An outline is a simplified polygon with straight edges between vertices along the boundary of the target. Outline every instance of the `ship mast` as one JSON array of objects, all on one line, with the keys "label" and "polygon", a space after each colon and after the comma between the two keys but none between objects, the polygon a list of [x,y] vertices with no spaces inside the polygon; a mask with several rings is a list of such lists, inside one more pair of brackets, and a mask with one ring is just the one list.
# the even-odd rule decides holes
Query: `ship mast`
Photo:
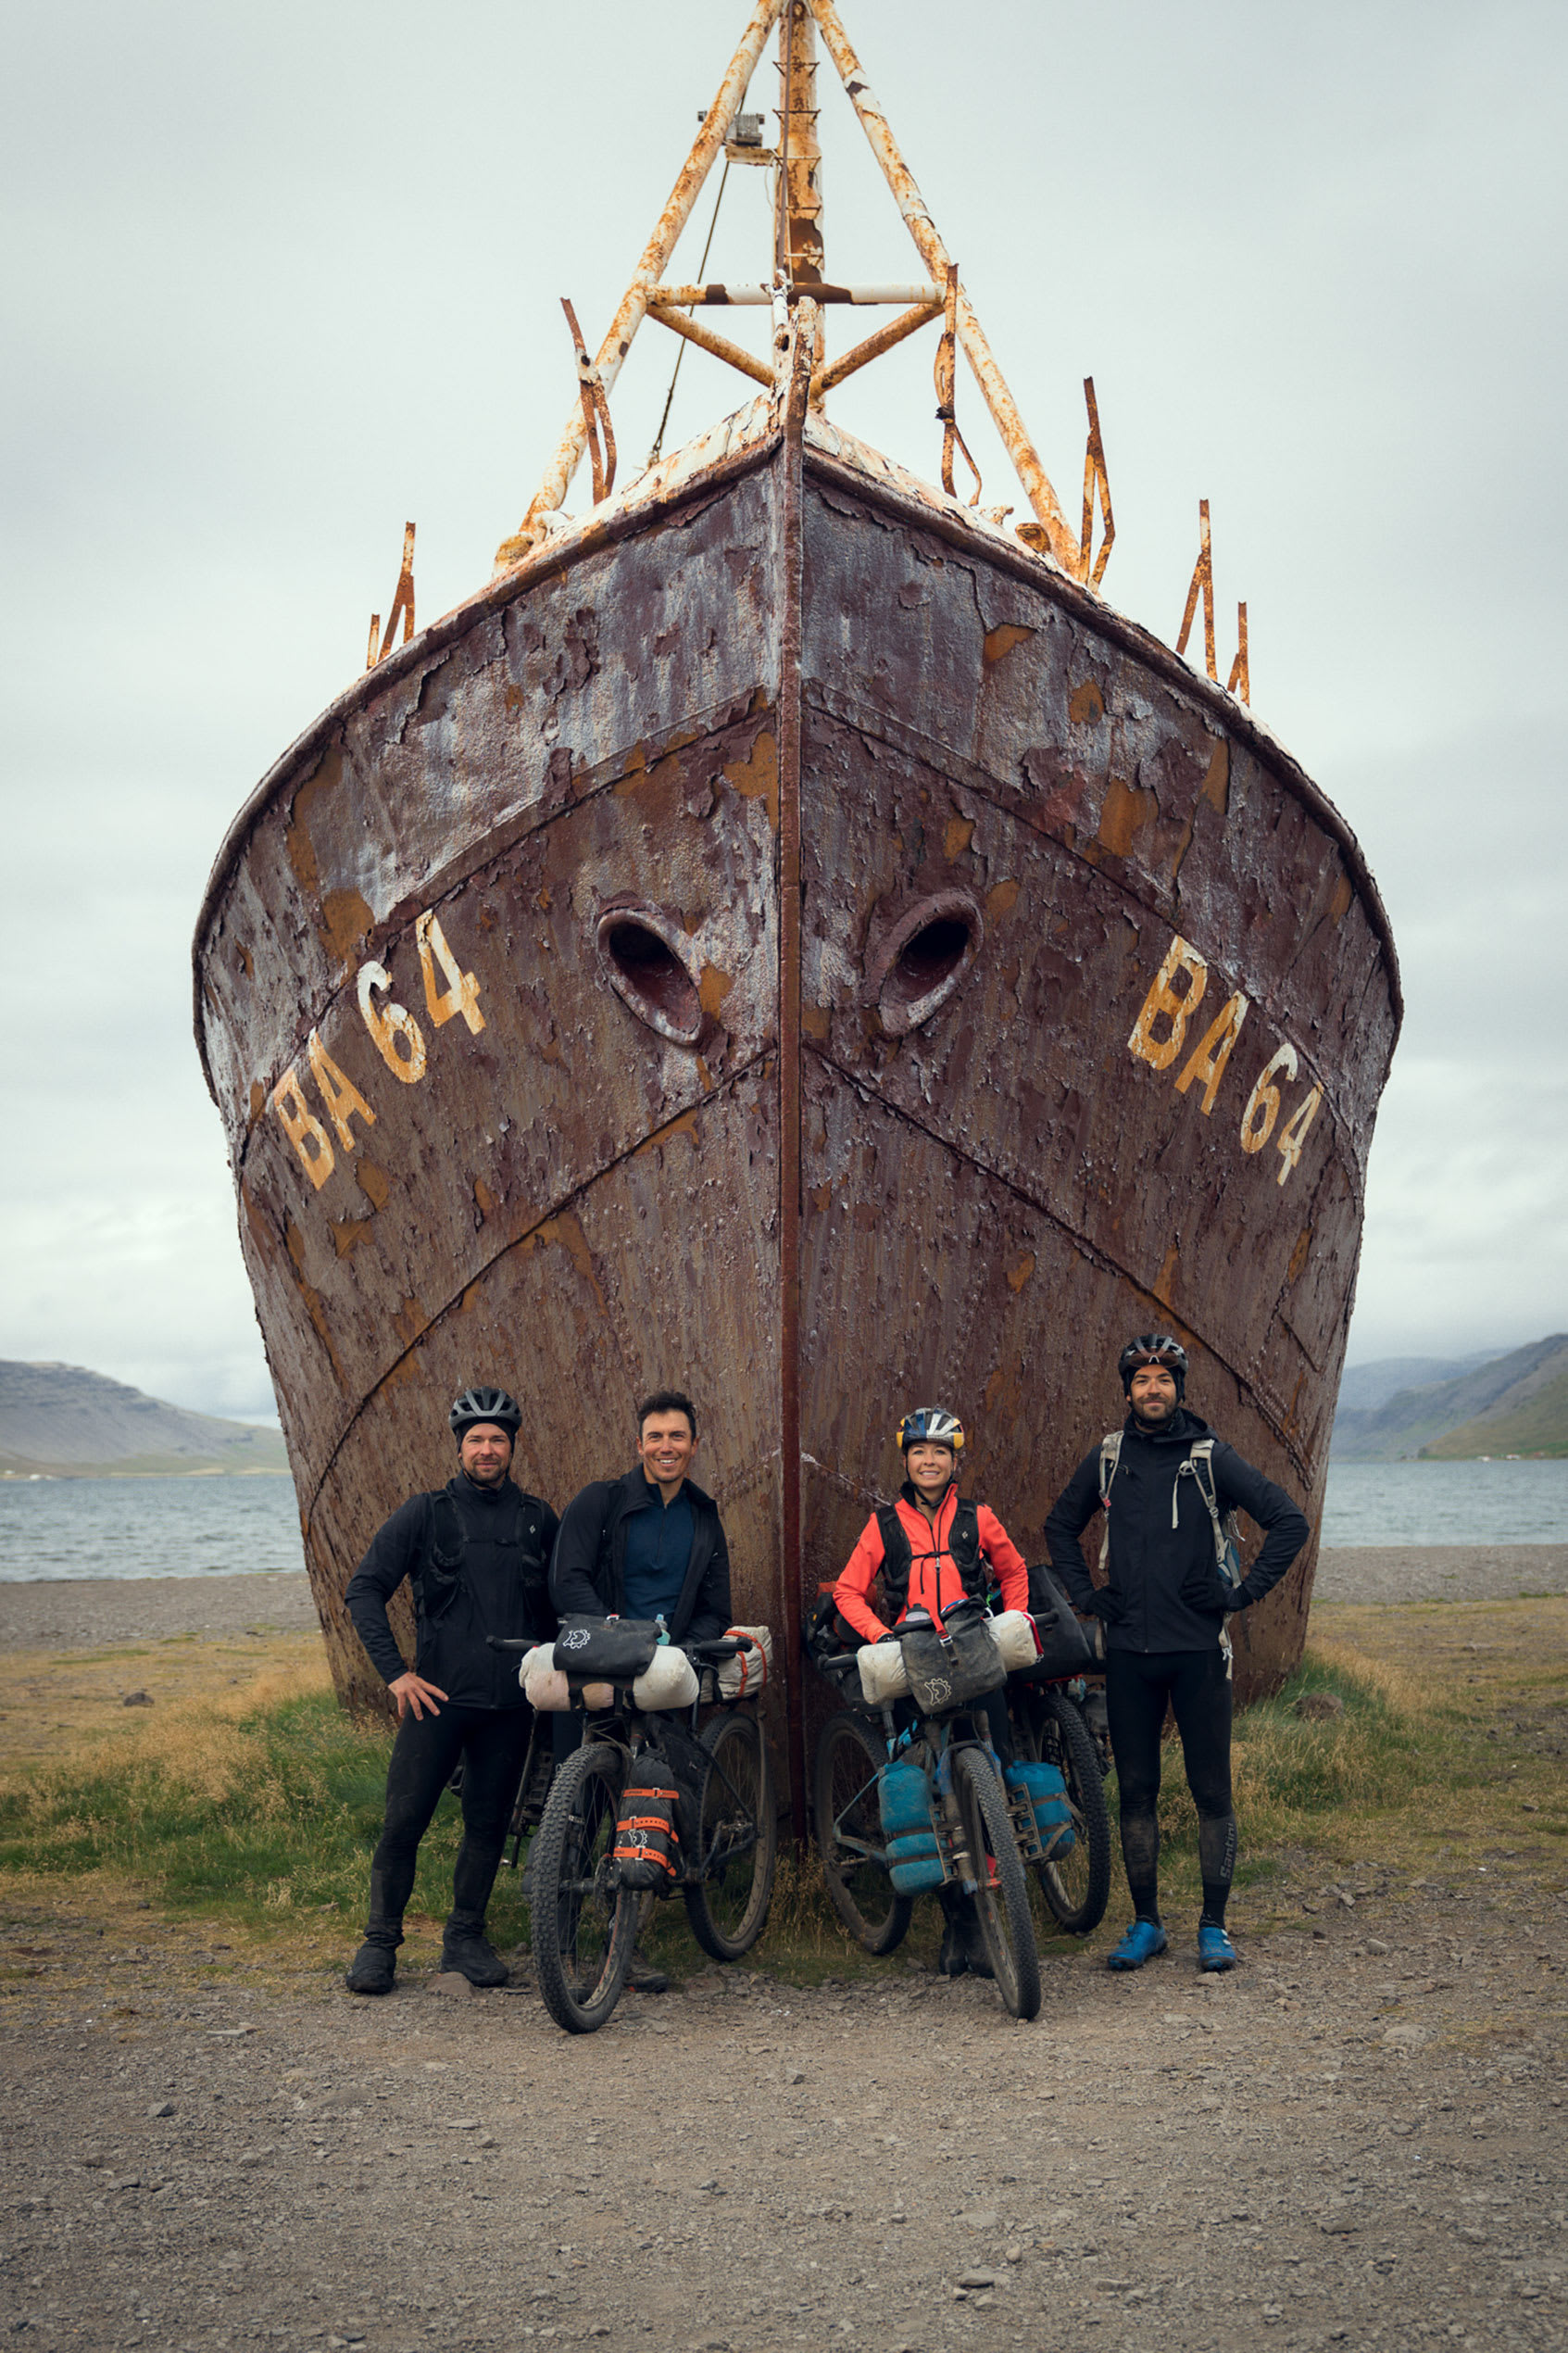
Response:
[{"label": "ship mast", "polygon": [[[779,69],[782,79],[780,195],[777,253],[779,275],[789,288],[809,293],[825,279],[825,255],[822,231],[822,157],[818,131],[816,26],[806,0],[787,0],[779,35]],[[818,350],[813,363],[820,366],[822,354]]]},{"label": "ship mast", "polygon": [[[596,357],[578,349],[580,399],[521,525],[497,549],[496,567],[506,570],[525,560],[550,531],[637,331],[647,316],[781,395],[785,356],[777,348],[772,370],[731,339],[689,317],[693,309],[736,305],[783,306],[793,315],[802,300],[814,309],[811,406],[820,407],[828,389],[924,325],[945,316],[947,383],[952,348],[961,348],[1034,513],[1019,533],[1074,577],[1090,581],[1090,547],[1070,526],[964,287],[842,23],[834,0],[756,0],[743,37]],[[731,143],[737,114],[775,24],[782,82],[772,283],[665,286],[661,275],[712,166],[721,152],[741,155]],[[816,73],[819,32],[928,275],[911,285],[839,285],[825,280]],[[904,314],[828,366],[822,352],[822,306],[894,305]],[[754,144],[745,160],[759,160]]]}]

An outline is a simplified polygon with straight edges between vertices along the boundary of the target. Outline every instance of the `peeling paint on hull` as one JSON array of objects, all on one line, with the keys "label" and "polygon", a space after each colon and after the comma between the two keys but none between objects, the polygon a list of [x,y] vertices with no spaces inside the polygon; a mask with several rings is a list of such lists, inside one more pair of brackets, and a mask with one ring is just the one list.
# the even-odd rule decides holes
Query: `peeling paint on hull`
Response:
[{"label": "peeling paint on hull", "polygon": [[[1249,1458],[1319,1510],[1356,1267],[1367,1151],[1399,1018],[1397,969],[1382,907],[1348,828],[1247,711],[1049,564],[811,423],[802,449],[774,431],[507,576],[358,682],[279,763],[230,832],[196,932],[197,1036],[234,1160],[241,1228],[298,1489],[310,1572],[340,1692],[357,1701],[379,1692],[341,1602],[373,1529],[408,1492],[445,1475],[445,1406],[471,1379],[504,1381],[523,1407],[519,1474],[558,1503],[629,1458],[634,1399],[655,1382],[687,1384],[705,1408],[702,1465],[731,1530],[738,1616],[786,1626],[843,1558],[896,1468],[890,1431],[908,1402],[940,1395],[974,1427],[968,1475],[1033,1558],[1057,1488],[1121,1408],[1113,1358],[1128,1332],[1172,1324],[1192,1350],[1191,1399]],[[1300,1654],[1311,1556],[1236,1631],[1240,1695],[1269,1688]],[[781,1201],[781,1090],[797,989],[800,1193]],[[798,1380],[800,1546],[784,1557],[784,1392]],[[781,924],[779,858],[796,793],[802,867],[797,962]],[[785,1363],[782,1292],[798,1262],[798,1364]],[[799,645],[783,624],[794,529]]]}]

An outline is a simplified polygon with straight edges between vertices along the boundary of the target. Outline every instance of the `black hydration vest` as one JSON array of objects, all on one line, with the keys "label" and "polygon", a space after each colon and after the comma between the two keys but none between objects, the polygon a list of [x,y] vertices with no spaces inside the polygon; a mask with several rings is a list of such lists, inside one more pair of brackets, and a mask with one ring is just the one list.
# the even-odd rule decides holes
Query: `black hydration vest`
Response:
[{"label": "black hydration vest", "polygon": [[[440,1620],[451,1607],[462,1582],[461,1571],[470,1539],[456,1502],[445,1487],[430,1495],[431,1514],[426,1555],[413,1578],[418,1615],[432,1623]],[[548,1569],[539,1547],[539,1508],[537,1501],[513,1486],[510,1525],[489,1541],[517,1549],[522,1556],[521,1564],[524,1584],[544,1586]]]},{"label": "black hydration vest", "polygon": [[[883,1571],[896,1620],[907,1609],[913,1556],[909,1537],[895,1507],[889,1505],[879,1508],[876,1518],[884,1547]],[[978,1527],[978,1506],[972,1500],[961,1498],[958,1501],[946,1551],[950,1553],[966,1594],[980,1596],[985,1588]]]}]

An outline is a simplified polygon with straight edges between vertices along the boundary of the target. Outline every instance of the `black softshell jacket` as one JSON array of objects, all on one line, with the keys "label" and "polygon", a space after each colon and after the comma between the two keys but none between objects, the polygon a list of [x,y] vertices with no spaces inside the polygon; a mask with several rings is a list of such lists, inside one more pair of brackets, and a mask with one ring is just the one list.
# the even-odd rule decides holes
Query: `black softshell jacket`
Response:
[{"label": "black softshell jacket", "polygon": [[376,1535],[347,1589],[346,1606],[370,1660],[389,1684],[407,1670],[387,1617],[387,1602],[406,1577],[411,1579],[417,1622],[416,1672],[445,1692],[454,1705],[508,1709],[525,1705],[518,1681],[518,1656],[488,1649],[485,1636],[552,1638],[557,1625],[548,1599],[546,1570],[559,1523],[549,1505],[507,1480],[497,1489],[480,1488],[459,1471],[444,1490],[416,1496],[392,1516]]},{"label": "black softshell jacket", "polygon": [[[592,1482],[571,1502],[561,1521],[550,1573],[550,1596],[558,1615],[621,1616],[625,1608],[623,1572],[627,1522],[636,1512],[661,1506],[659,1489],[648,1481],[639,1464],[618,1480]],[[715,1640],[725,1634],[731,1623],[731,1570],[726,1540],[716,1504],[689,1478],[683,1488],[695,1517],[693,1545],[678,1601],[667,1627],[673,1642]]]},{"label": "black softshell jacket", "polygon": [[[1107,1649],[1158,1653],[1208,1649],[1216,1644],[1223,1617],[1213,1602],[1220,1590],[1212,1527],[1197,1475],[1187,1465],[1192,1444],[1215,1434],[1200,1417],[1180,1406],[1165,1428],[1151,1436],[1128,1414],[1110,1491],[1109,1584],[1122,1615],[1104,1628]],[[1216,1441],[1211,1461],[1220,1511],[1239,1507],[1267,1532],[1261,1552],[1237,1592],[1243,1606],[1261,1599],[1286,1572],[1311,1533],[1308,1520],[1290,1498],[1223,1441]],[[1086,1609],[1094,1585],[1078,1539],[1099,1505],[1099,1445],[1077,1467],[1046,1522],[1045,1538],[1052,1566],[1078,1609]]]}]

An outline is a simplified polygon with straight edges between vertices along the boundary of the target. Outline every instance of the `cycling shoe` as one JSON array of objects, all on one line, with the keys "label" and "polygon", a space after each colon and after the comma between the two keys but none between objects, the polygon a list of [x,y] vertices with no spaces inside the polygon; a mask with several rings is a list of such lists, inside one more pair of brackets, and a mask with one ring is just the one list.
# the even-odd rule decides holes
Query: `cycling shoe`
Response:
[{"label": "cycling shoe", "polygon": [[477,1988],[490,1988],[506,1985],[509,1982],[510,1970],[482,1933],[470,1931],[454,1931],[449,1928],[444,1937],[441,1959],[441,1972],[460,1974]]},{"label": "cycling shoe", "polygon": [[1198,1934],[1198,1967],[1202,1972],[1219,1972],[1228,1970],[1238,1965],[1239,1957],[1224,1927],[1215,1923],[1200,1923]]},{"label": "cycling shoe", "polygon": [[346,1973],[345,1982],[350,1993],[378,1996],[389,1994],[395,1988],[395,1949],[379,1942],[368,1941],[359,1947]]},{"label": "cycling shoe", "polygon": [[1121,1942],[1108,1957],[1108,1967],[1114,1971],[1127,1971],[1141,1969],[1150,1958],[1167,1950],[1168,1939],[1163,1927],[1155,1922],[1136,1919],[1130,1926]]}]

